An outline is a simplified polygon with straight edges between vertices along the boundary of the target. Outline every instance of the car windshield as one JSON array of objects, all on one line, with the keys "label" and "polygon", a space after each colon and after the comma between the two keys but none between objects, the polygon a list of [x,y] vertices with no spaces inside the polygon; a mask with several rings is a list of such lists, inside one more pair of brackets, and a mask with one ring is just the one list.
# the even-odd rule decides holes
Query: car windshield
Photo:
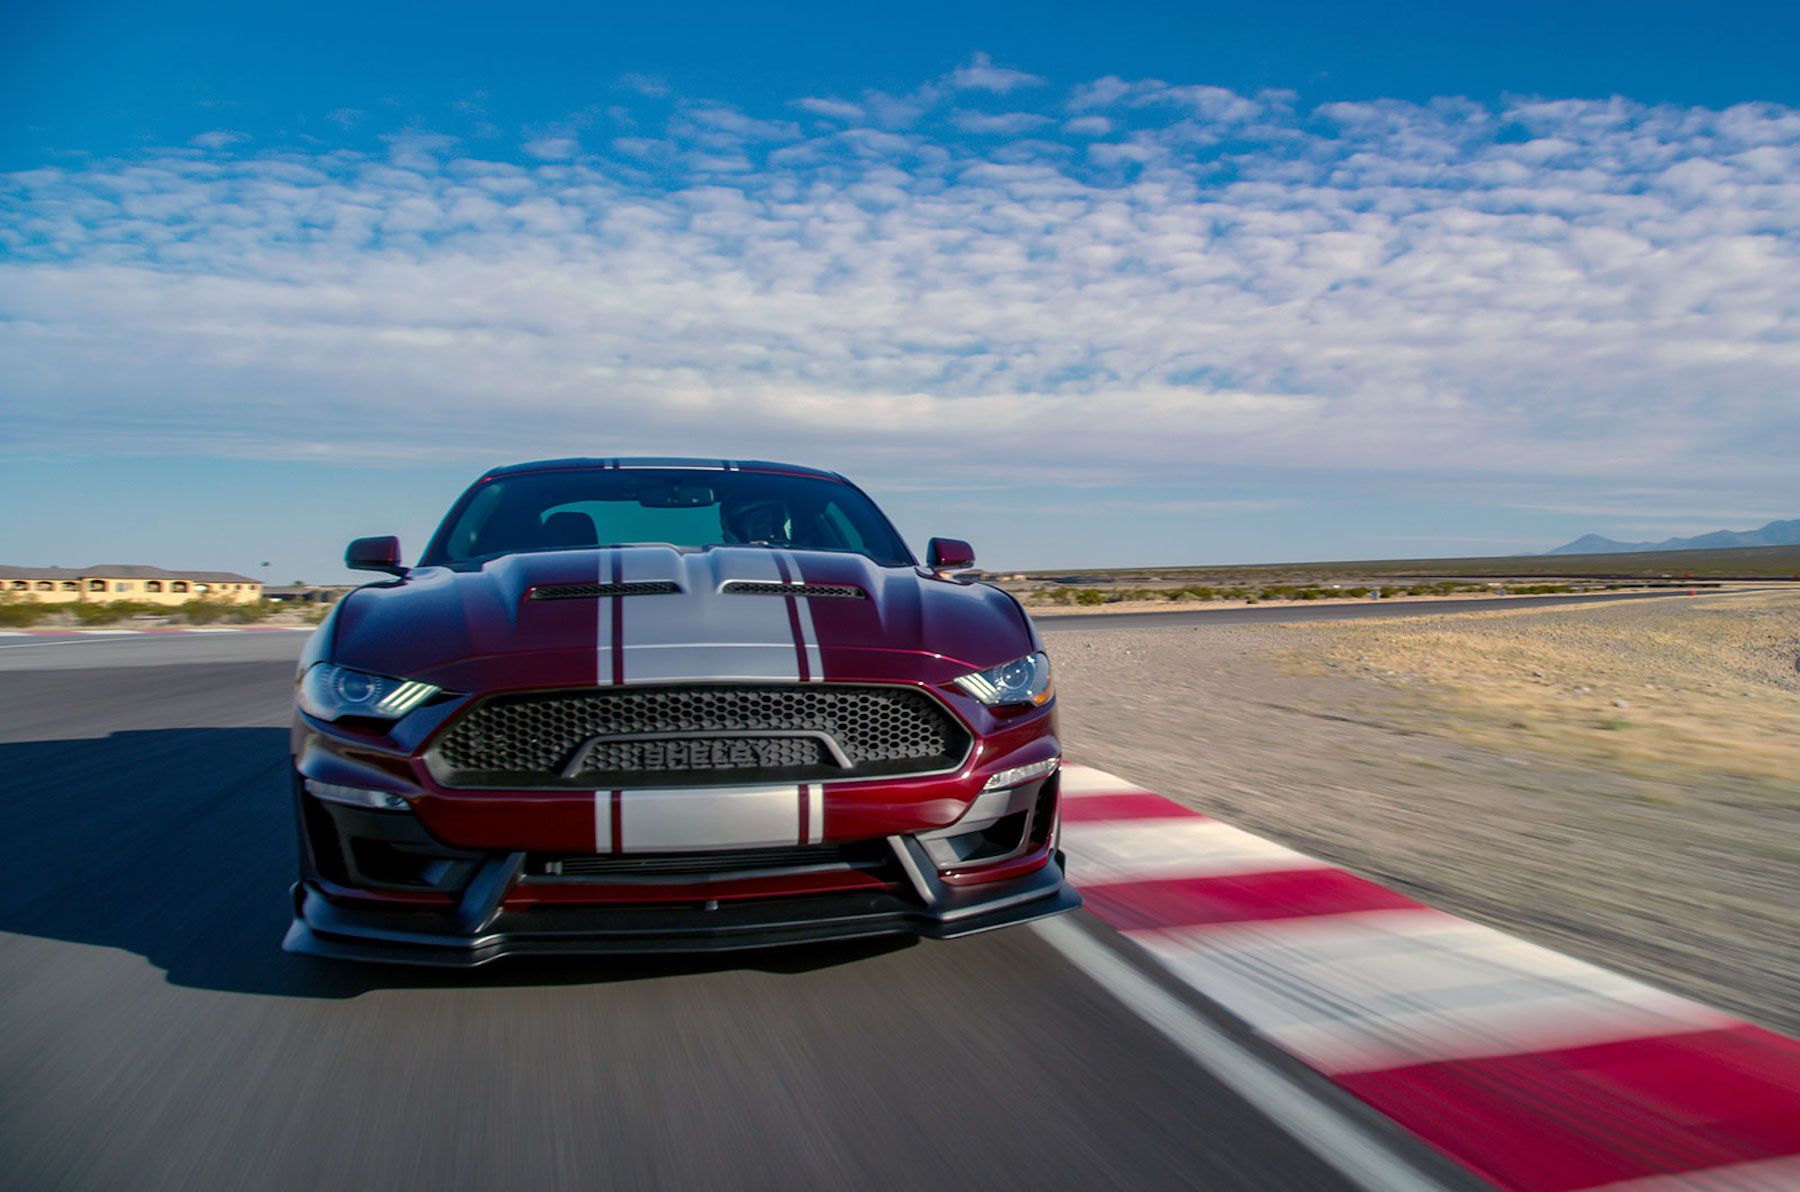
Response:
[{"label": "car windshield", "polygon": [[761,472],[594,468],[517,473],[485,482],[459,502],[421,560],[422,566],[475,562],[505,554],[648,543],[696,548],[720,544],[859,553],[885,566],[908,566],[914,561],[888,521],[859,490],[845,483],[817,477]]}]

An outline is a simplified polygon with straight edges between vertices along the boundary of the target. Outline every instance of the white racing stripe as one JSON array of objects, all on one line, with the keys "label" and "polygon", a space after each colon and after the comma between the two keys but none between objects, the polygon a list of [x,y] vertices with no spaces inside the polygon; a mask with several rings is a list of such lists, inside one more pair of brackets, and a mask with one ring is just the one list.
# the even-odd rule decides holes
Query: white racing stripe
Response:
[{"label": "white racing stripe", "polygon": [[[799,596],[792,598],[799,623],[799,640],[796,644],[805,651],[807,663],[807,679],[811,682],[822,682],[824,677],[822,656],[812,615],[811,597]],[[799,562],[791,552],[781,552],[791,581],[795,583],[803,583],[804,579]]]},{"label": "white racing stripe", "polygon": [[[600,686],[612,685],[614,671],[612,654],[614,605],[618,602],[619,597],[602,597],[597,600],[596,655],[597,680]],[[602,585],[611,582],[612,550],[601,550],[598,554],[598,568],[596,581]]]},{"label": "white racing stripe", "polygon": [[[621,800],[621,828],[618,846],[622,852],[685,852],[794,845],[797,838],[801,788],[792,784],[783,786],[694,788],[624,791]],[[610,814],[610,790],[598,796],[596,815]]]},{"label": "white racing stripe", "polygon": [[[596,641],[598,683],[612,685],[617,654],[624,684],[700,681],[793,682],[799,680],[801,651],[807,652],[809,679],[821,678],[819,651],[805,600],[795,602],[801,632],[797,635],[788,600],[777,596],[729,595],[718,590],[728,579],[781,583],[784,578],[776,553],[763,548],[722,549],[684,554],[668,547],[600,551],[599,583],[618,579],[623,582],[671,581],[683,589],[679,595],[601,598],[598,602]],[[595,840],[597,852],[700,851],[816,843],[823,839],[823,790],[819,785],[789,785],[632,790],[619,793],[617,832],[613,823],[614,791],[594,791]]]},{"label": "white racing stripe", "polygon": [[622,602],[625,683],[677,682],[686,680],[797,681],[798,657],[786,600],[774,597],[740,596],[718,592],[719,584],[734,579],[780,583],[781,577],[773,552],[760,548],[721,548],[684,555],[671,549],[638,549],[624,552],[623,581],[670,580],[683,588],[681,595],[613,598]]},{"label": "white racing stripe", "polygon": [[1391,1068],[1421,1062],[1503,1055],[1734,1025],[1735,1019],[1628,978],[1441,912],[1419,908],[1128,933],[1175,973],[1283,1048],[1330,1074]]}]

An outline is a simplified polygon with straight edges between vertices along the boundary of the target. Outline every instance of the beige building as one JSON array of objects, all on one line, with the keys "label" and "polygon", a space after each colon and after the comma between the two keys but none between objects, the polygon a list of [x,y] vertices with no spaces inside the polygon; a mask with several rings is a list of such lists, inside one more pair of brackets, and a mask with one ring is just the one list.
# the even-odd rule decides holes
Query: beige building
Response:
[{"label": "beige building", "polygon": [[200,598],[236,603],[254,603],[262,600],[262,582],[235,573],[206,571],[175,571],[143,565],[105,564],[82,568],[36,568],[0,565],[0,593],[11,599],[48,603],[133,601],[156,604],[177,605]]}]

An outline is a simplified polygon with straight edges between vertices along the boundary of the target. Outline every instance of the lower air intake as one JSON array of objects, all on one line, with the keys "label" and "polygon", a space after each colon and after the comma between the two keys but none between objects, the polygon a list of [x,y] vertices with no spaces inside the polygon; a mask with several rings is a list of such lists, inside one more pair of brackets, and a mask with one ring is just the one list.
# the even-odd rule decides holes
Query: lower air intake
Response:
[{"label": "lower air intake", "polygon": [[797,872],[847,868],[866,871],[885,871],[892,863],[892,852],[882,839],[838,845],[818,845],[707,852],[630,855],[556,854],[534,854],[528,857],[525,872],[529,876],[616,880],[673,881],[685,878],[754,875],[775,872]]}]

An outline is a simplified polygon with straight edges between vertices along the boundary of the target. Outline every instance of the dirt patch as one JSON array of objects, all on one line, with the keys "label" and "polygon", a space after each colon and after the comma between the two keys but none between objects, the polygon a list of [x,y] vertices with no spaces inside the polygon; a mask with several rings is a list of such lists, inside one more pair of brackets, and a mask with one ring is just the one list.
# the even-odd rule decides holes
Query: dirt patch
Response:
[{"label": "dirt patch", "polygon": [[1301,672],[1341,671],[1416,693],[1414,721],[1508,749],[1526,748],[1632,774],[1706,784],[1725,776],[1761,784],[1771,797],[1800,802],[1800,599],[1784,594],[1705,597],[1677,605],[1615,604],[1589,610],[1582,617],[1527,611],[1497,617],[1409,619],[1404,626],[1345,625],[1284,659]]},{"label": "dirt patch", "polygon": [[1710,597],[1376,621],[1045,633],[1057,664],[1063,732],[1071,757],[1124,775],[1222,818],[1436,904],[1794,1033],[1800,1033],[1800,773],[1792,752],[1800,738],[1800,593],[1774,596]]}]

